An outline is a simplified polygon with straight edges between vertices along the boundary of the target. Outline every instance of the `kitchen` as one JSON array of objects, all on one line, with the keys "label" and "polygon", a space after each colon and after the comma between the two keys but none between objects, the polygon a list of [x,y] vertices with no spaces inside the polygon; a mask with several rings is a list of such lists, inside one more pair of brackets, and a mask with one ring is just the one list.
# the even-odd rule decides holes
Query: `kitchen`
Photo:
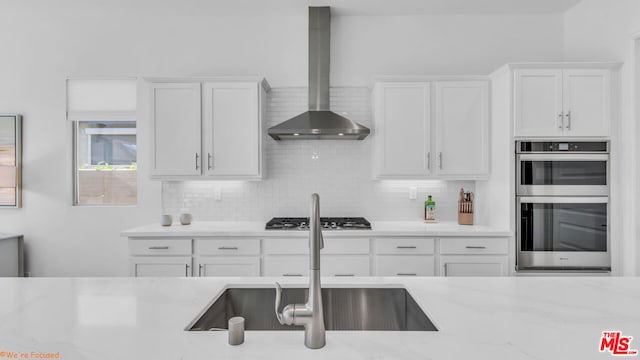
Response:
[{"label": "kitchen", "polygon": [[[180,6],[173,2],[65,2],[57,6],[36,2],[4,3],[2,41],[11,55],[2,60],[1,111],[23,115],[23,206],[19,209],[2,209],[2,232],[24,235],[25,269],[33,277],[130,277],[129,245],[123,231],[159,222],[161,213],[173,214],[174,224],[167,231],[184,229],[177,219],[184,208],[193,215],[192,229],[203,221],[252,222],[264,224],[273,217],[308,216],[310,193],[320,193],[322,216],[365,216],[375,226],[376,222],[420,222],[427,194],[435,197],[440,225],[455,222],[459,188],[476,193],[476,224],[515,233],[514,144],[509,128],[495,126],[509,106],[509,101],[499,101],[492,84],[490,178],[482,180],[372,180],[372,146],[377,128],[373,122],[371,88],[376,76],[418,77],[423,76],[488,76],[506,63],[557,62],[625,62],[619,70],[619,106],[612,106],[622,120],[611,123],[611,217],[612,265],[613,275],[634,276],[638,274],[634,201],[636,195],[635,166],[633,79],[635,55],[629,45],[640,24],[631,16],[638,7],[632,2],[575,1],[549,2],[537,8],[524,0],[511,5],[492,3],[485,8],[448,8],[440,2],[431,2],[432,8],[349,2],[295,6],[279,1],[273,8],[257,4],[242,7],[228,2],[206,5],[196,1]],[[374,135],[362,141],[275,141],[264,135],[265,173],[262,181],[157,181],[149,178],[151,137],[141,130],[151,126],[144,115],[138,116],[139,168],[137,206],[73,206],[72,125],[65,117],[66,105],[65,80],[72,78],[262,76],[270,83],[269,100],[283,106],[267,106],[263,130],[307,110],[307,6],[332,5],[331,72],[331,108],[372,129]],[[512,236],[508,249],[509,273],[515,269],[515,244]],[[414,187],[417,199],[408,199]]]}]

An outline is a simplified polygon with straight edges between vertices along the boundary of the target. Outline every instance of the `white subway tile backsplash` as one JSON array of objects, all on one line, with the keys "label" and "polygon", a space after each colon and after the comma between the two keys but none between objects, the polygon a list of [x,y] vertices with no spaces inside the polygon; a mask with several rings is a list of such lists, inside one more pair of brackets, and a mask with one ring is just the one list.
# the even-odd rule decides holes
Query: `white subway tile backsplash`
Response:
[{"label": "white subway tile backsplash", "polygon": [[[430,180],[408,181],[373,181],[371,173],[372,158],[371,137],[361,141],[331,140],[312,140],[274,141],[265,133],[268,128],[307,110],[307,88],[273,88],[268,95],[268,105],[264,128],[263,140],[265,144],[267,177],[257,182],[225,181],[164,181],[162,187],[162,203],[164,213],[178,215],[182,209],[188,209],[196,220],[229,221],[264,221],[277,216],[309,216],[310,196],[314,191],[321,195],[321,216],[363,216],[371,220],[417,220],[422,218],[424,201],[428,195],[433,195],[437,205],[437,213],[440,220],[455,221],[458,193],[461,187],[474,192],[474,181],[444,181]],[[371,128],[372,120],[369,88],[361,87],[331,88],[331,106],[333,111],[346,114],[351,119]],[[409,200],[409,189],[413,186],[417,187],[417,200]],[[221,190],[221,201],[215,200],[216,188]]]}]

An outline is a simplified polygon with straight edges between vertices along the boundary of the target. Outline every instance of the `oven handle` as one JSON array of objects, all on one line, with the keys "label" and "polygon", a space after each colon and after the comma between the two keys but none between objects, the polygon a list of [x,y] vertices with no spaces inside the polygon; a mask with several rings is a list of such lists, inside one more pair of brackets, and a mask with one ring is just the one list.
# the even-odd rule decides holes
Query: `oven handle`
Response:
[{"label": "oven handle", "polygon": [[556,153],[532,154],[517,154],[518,161],[609,161],[609,154],[577,153],[560,153],[554,152]]},{"label": "oven handle", "polygon": [[606,197],[599,197],[577,196],[573,197],[559,196],[535,196],[531,197],[518,197],[518,201],[520,204],[525,203],[608,203],[610,198]]}]

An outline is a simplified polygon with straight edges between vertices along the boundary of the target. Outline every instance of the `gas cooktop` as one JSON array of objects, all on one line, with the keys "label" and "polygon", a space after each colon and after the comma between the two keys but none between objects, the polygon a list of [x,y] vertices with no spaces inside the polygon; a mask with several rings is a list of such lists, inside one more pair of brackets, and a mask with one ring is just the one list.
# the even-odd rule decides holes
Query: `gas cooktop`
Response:
[{"label": "gas cooktop", "polygon": [[[364,217],[321,217],[320,221],[323,230],[371,230],[371,225]],[[309,218],[297,217],[299,218],[273,218],[266,224],[265,229],[268,230],[309,230]]]}]

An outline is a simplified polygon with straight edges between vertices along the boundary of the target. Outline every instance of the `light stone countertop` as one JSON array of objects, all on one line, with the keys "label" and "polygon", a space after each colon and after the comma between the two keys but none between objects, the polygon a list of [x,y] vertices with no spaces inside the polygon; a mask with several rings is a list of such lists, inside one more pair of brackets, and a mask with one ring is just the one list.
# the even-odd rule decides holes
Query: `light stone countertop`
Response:
[{"label": "light stone countertop", "polygon": [[305,349],[302,331],[246,331],[244,345],[228,346],[226,331],[188,332],[183,330],[195,317],[228,284],[271,286],[276,279],[286,285],[306,285],[306,279],[274,278],[181,278],[177,279],[107,278],[7,278],[0,281],[0,352],[31,353],[59,353],[62,359],[337,359],[611,359],[610,353],[598,353],[602,331],[616,330],[633,337],[631,349],[640,349],[640,279],[607,277],[445,278],[428,277],[424,278],[353,278],[347,279],[323,278],[323,286],[387,286],[392,284],[405,286],[439,328],[439,332],[328,331],[326,347],[318,350]]},{"label": "light stone countertop", "polygon": [[[221,222],[195,221],[189,225],[182,225],[175,223],[171,226],[166,227],[159,224],[151,224],[123,231],[120,236],[127,237],[195,237],[228,236],[267,237],[304,237],[309,232],[294,230],[264,230],[266,222]],[[323,235],[327,237],[353,237],[416,236],[439,237],[473,236],[484,236],[507,237],[512,236],[512,230],[478,225],[459,225],[455,222],[425,223],[418,221],[386,221],[384,222],[372,222],[372,230],[324,230]]]}]

